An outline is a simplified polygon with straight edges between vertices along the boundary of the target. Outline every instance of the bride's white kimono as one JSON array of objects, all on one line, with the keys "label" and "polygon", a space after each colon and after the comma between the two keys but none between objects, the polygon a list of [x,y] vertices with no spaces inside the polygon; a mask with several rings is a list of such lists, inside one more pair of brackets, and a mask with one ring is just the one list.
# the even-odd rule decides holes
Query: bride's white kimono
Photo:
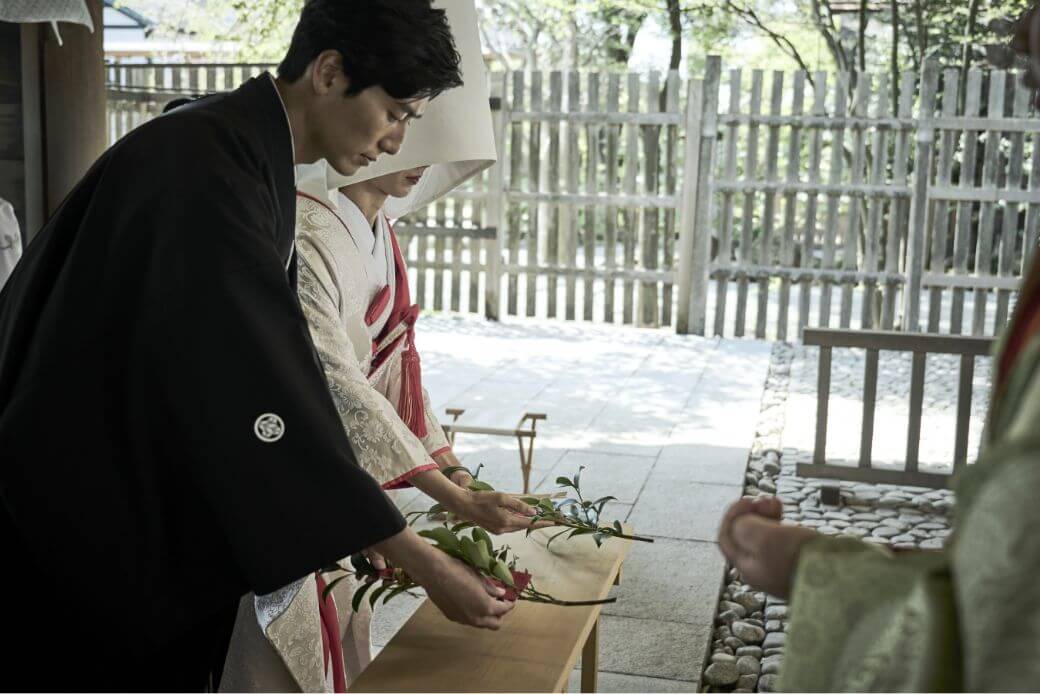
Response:
[{"label": "bride's white kimono", "polygon": [[[433,458],[451,448],[418,378],[418,354],[415,349],[414,325],[419,309],[410,304],[408,282],[399,249],[386,215],[381,211],[373,228],[350,199],[337,192],[330,201],[299,193],[297,199],[298,294],[333,397],[358,463],[388,490],[409,485],[408,479],[420,472],[438,468]],[[338,639],[323,628],[316,580],[312,575],[268,596],[247,596],[242,601],[221,685],[223,691],[287,690],[336,691],[335,671],[323,654]],[[369,663],[369,607],[354,615],[349,606],[356,584],[349,577],[335,585],[333,596],[347,684]]]}]

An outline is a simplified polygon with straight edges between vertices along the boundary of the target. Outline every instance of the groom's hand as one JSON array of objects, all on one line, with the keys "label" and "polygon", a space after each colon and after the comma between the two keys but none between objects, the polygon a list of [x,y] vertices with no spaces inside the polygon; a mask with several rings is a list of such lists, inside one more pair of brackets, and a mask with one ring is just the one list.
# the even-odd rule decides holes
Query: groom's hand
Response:
[{"label": "groom's hand", "polygon": [[393,565],[401,567],[414,580],[425,589],[429,597],[448,619],[465,625],[496,630],[500,627],[504,616],[514,608],[515,602],[502,600],[505,591],[488,583],[470,567],[442,552],[423,540],[411,528],[406,528],[396,535],[374,546],[375,550],[388,558]]}]

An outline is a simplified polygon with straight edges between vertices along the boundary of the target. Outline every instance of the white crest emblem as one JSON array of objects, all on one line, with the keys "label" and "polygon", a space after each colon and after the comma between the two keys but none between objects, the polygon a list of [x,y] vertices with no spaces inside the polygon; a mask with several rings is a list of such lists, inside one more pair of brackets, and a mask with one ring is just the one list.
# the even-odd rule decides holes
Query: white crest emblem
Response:
[{"label": "white crest emblem", "polygon": [[267,413],[259,415],[254,424],[254,431],[257,437],[262,441],[266,443],[272,443],[278,441],[284,435],[285,427],[284,423],[281,417],[273,413]]}]

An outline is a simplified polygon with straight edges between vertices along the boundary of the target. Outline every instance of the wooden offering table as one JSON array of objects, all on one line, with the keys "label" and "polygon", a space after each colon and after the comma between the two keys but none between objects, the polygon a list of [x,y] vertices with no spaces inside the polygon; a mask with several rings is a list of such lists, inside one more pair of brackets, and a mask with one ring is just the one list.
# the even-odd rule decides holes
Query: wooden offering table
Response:
[{"label": "wooden offering table", "polygon": [[[506,618],[498,632],[465,627],[447,620],[431,602],[425,601],[350,688],[350,692],[564,692],[580,652],[582,657],[582,692],[595,692],[598,663],[598,620],[602,606],[559,606],[521,601]],[[630,540],[608,539],[598,549],[590,536],[558,539],[546,550],[545,543],[559,528],[540,529],[526,539],[523,532],[494,537],[496,546],[509,545],[519,558],[518,569],[531,571],[535,588],[562,600],[589,600],[605,598],[619,580],[622,563],[630,548]]]}]

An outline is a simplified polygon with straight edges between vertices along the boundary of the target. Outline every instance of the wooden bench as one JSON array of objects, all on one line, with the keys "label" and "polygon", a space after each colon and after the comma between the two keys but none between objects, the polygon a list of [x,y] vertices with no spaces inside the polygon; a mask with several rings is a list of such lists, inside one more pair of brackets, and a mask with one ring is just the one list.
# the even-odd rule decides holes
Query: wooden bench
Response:
[{"label": "wooden bench", "polygon": [[518,443],[523,481],[523,493],[529,493],[529,484],[533,458],[533,452],[537,422],[548,418],[546,414],[530,412],[522,410],[500,408],[470,409],[454,407],[446,407],[446,413],[453,418],[451,423],[441,424],[449,441],[454,446],[456,434],[467,433],[499,436],[516,437]]},{"label": "wooden bench", "polygon": [[[960,472],[967,464],[968,435],[972,398],[972,384],[976,357],[990,355],[995,339],[984,337],[864,330],[805,328],[803,336],[805,346],[819,346],[816,429],[812,463],[797,465],[798,476],[864,482],[940,488],[949,486],[952,475],[924,472],[918,469],[927,354],[952,354],[960,357],[953,463],[953,473]],[[858,467],[828,464],[826,451],[832,351],[836,348],[860,348],[866,350],[862,418]],[[879,352],[883,351],[912,352],[912,362],[905,466],[903,470],[884,470],[873,467],[872,447],[878,380]],[[837,504],[839,492],[833,484],[821,489],[823,503]]]},{"label": "wooden bench", "polygon": [[[432,603],[426,600],[348,690],[352,692],[566,692],[570,675],[581,655],[581,692],[596,692],[598,664],[598,622],[602,605],[566,607],[521,601],[506,618],[500,631],[494,632],[464,626],[448,621]],[[559,529],[548,528],[526,537],[523,531],[496,537],[496,546],[508,544],[519,558],[519,567],[531,571],[535,587],[557,598],[574,600],[603,599],[620,580],[621,566],[630,548],[630,540],[608,540],[598,549],[590,536],[556,540],[549,549],[544,548],[548,537]]]}]

